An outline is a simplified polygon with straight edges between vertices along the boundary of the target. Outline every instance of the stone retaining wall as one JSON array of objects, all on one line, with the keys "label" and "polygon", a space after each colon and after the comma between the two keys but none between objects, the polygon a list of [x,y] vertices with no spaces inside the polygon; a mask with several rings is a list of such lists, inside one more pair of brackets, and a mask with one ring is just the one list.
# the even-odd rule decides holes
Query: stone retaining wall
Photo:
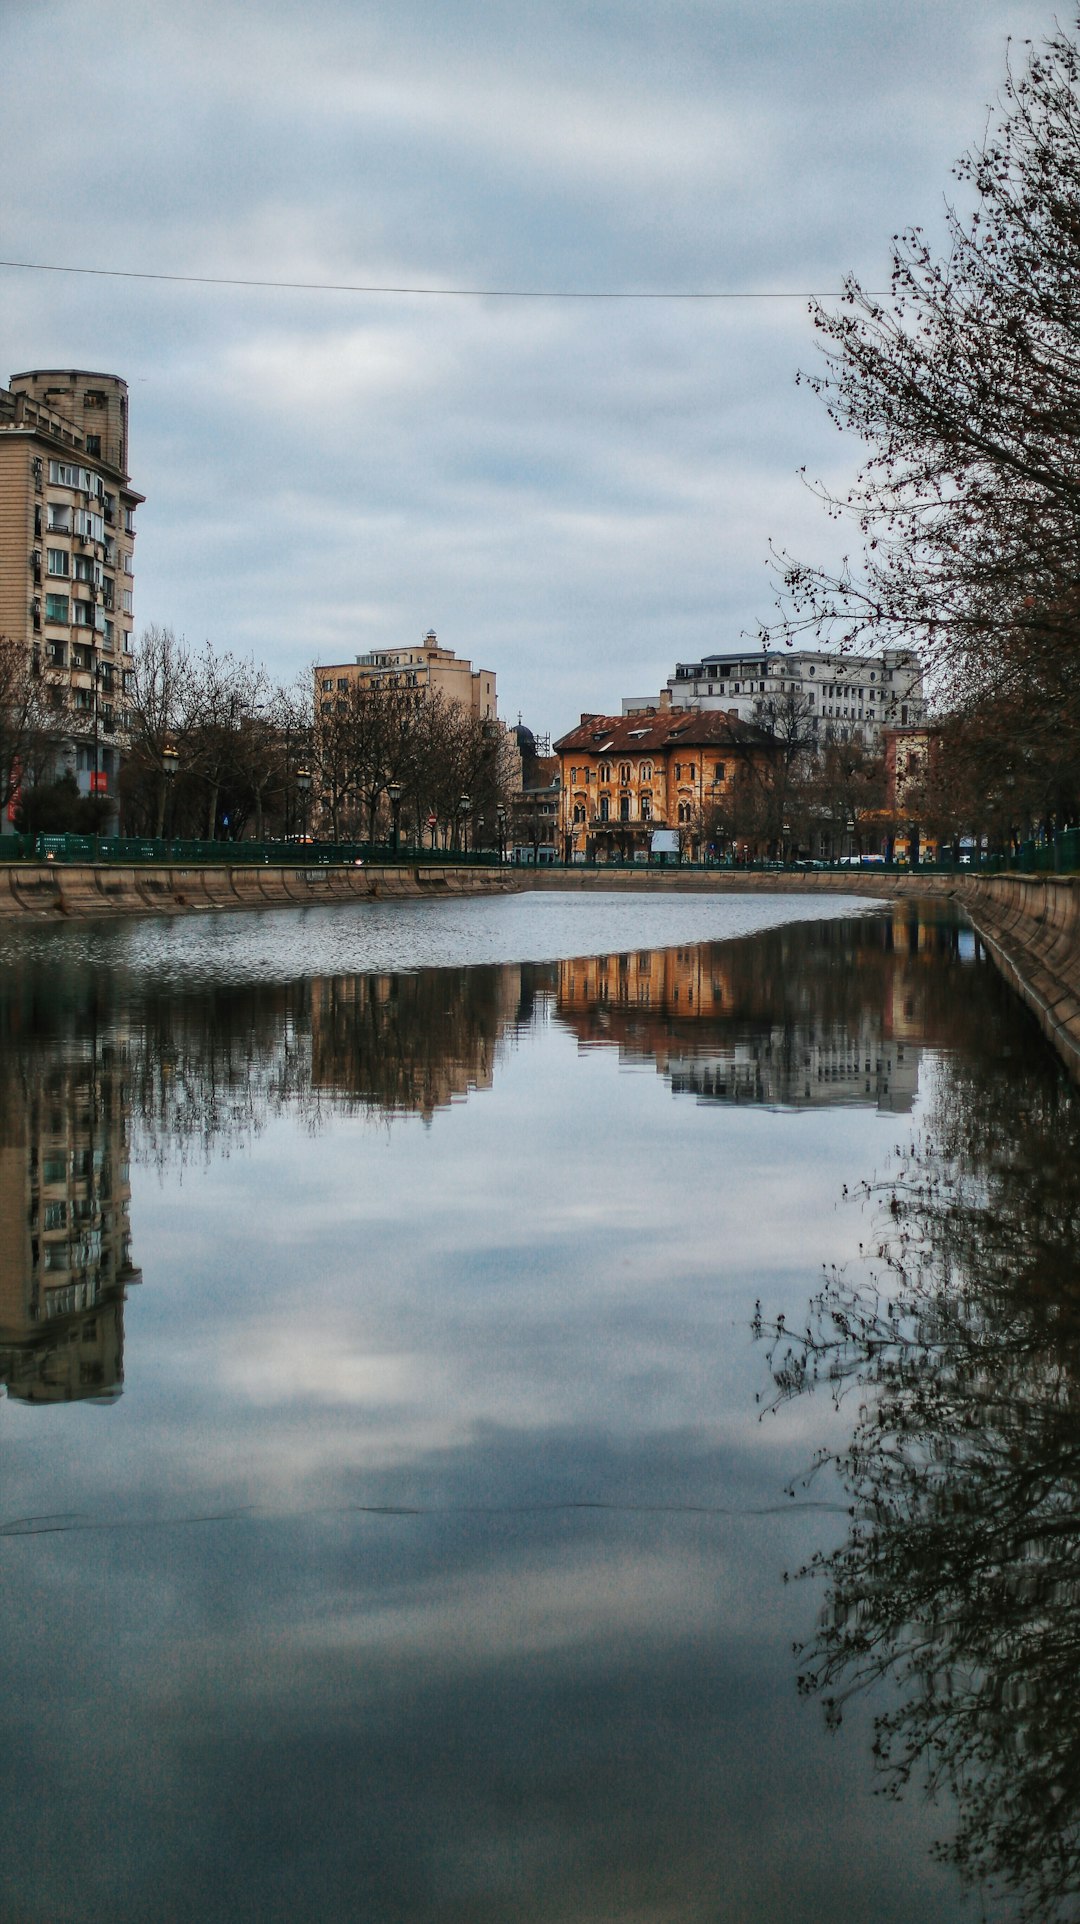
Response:
[{"label": "stone retaining wall", "polygon": [[380,898],[486,894],[512,891],[516,884],[508,873],[490,869],[444,866],[399,868],[322,867],[304,868],[262,865],[164,866],[98,866],[69,864],[0,864],[0,915],[28,913],[51,918],[109,914],[177,913],[311,904]]}]

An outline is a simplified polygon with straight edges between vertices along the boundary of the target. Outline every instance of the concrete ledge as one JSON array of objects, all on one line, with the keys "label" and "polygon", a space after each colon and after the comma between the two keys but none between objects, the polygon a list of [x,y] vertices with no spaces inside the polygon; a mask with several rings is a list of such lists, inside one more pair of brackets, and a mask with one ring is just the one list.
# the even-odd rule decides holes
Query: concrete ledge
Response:
[{"label": "concrete ledge", "polygon": [[518,882],[510,871],[489,868],[293,867],[235,863],[189,867],[123,867],[51,864],[0,864],[0,917],[30,914],[38,917],[167,914],[212,910],[237,910],[369,900],[388,896],[414,898],[441,893],[460,895],[503,893],[515,891]]}]

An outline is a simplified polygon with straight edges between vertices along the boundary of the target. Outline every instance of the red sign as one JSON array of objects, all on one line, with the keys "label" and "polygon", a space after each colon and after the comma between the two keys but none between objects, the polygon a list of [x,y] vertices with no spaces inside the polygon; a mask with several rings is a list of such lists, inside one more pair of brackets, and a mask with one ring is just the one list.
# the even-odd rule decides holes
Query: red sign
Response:
[{"label": "red sign", "polygon": [[108,793],[108,774],[103,771],[91,771],[90,778],[90,793]]}]

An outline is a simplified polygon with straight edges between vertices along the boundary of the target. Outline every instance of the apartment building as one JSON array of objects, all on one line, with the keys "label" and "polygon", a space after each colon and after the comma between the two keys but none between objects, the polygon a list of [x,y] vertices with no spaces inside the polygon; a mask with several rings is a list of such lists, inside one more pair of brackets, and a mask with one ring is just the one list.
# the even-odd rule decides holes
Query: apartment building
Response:
[{"label": "apartment building", "polygon": [[401,688],[443,693],[444,698],[456,702],[480,720],[496,719],[496,679],[494,671],[473,668],[470,661],[457,658],[453,650],[439,645],[435,631],[429,630],[420,643],[374,650],[341,664],[318,665],[315,670],[317,711],[328,712],[336,695],[358,685],[382,689]]},{"label": "apartment building", "polygon": [[880,747],[884,727],[920,726],[926,714],[921,661],[911,649],[896,647],[872,656],[810,650],[774,652],[751,649],[707,655],[696,661],[678,663],[659,698],[627,698],[622,705],[624,715],[656,707],[717,709],[736,713],[742,721],[769,724],[788,710],[797,715],[806,739],[823,747],[829,741],[859,738],[868,750]]},{"label": "apartment building", "polygon": [[[18,373],[0,393],[0,634],[23,640],[32,669],[41,676],[48,709],[53,776],[73,772],[83,793],[115,798],[120,763],[127,742],[125,700],[132,672],[133,560],[136,509],[145,498],[131,487],[128,466],[128,391],[118,376],[89,371],[47,369]],[[12,803],[0,828],[10,832],[16,804]]]}]

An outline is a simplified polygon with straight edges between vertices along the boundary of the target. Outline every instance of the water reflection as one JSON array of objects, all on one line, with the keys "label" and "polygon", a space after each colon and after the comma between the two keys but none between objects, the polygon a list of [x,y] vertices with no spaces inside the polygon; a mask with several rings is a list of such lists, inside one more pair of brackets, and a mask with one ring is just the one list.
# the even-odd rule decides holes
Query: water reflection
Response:
[{"label": "water reflection", "polygon": [[142,1280],[130,1257],[129,1096],[126,1049],[118,1036],[99,1039],[91,1022],[89,1034],[73,1034],[40,1048],[7,1049],[0,1057],[0,1378],[10,1395],[26,1403],[53,1403],[84,1399],[110,1400],[120,1394],[123,1380],[123,1306],[127,1287]]},{"label": "water reflection", "polygon": [[[128,1298],[126,1394],[104,1420],[79,1399],[48,1417],[2,1402],[4,1635],[0,1640],[1,1913],[41,1920],[369,1918],[404,1924],[740,1919],[740,1924],[956,1924],[957,1871],[929,1859],[930,1821],[910,1800],[886,1815],[871,1797],[862,1743],[835,1743],[791,1688],[790,1649],[811,1627],[813,1593],[779,1576],[846,1537],[848,1496],[833,1489],[788,1502],[783,1481],[817,1444],[845,1442],[847,1413],[793,1398],[788,1426],[758,1421],[761,1357],[746,1334],[758,1293],[799,1315],[819,1260],[853,1258],[865,1228],[838,1199],[920,1123],[935,1088],[979,1101],[978,1052],[1011,1050],[1015,1115],[1050,1085],[1023,1065],[1031,1027],[960,930],[904,911],[689,948],[627,941],[632,919],[625,902],[595,945],[608,960],[359,972],[344,923],[339,963],[308,976],[229,979],[225,952],[195,981],[176,962],[177,927],[143,931],[137,967],[119,934],[69,967],[75,931],[0,970],[0,1040],[17,1198],[10,1243],[27,1278],[33,1158],[61,1139],[75,1152],[108,1142],[109,1196],[129,1213],[147,1284]],[[890,1112],[903,1070],[918,1093],[909,1123]],[[517,954],[500,924],[477,953]],[[722,1088],[732,1062],[756,1069]]]},{"label": "water reflection", "polygon": [[940,964],[974,959],[974,939],[950,920],[909,904],[886,916],[845,924],[808,924],[761,933],[751,942],[703,945],[577,960],[559,965],[558,1008],[584,1045],[616,1045],[626,1061],[653,1059],[676,1093],[691,1093],[702,1101],[809,1107],[871,1104],[880,1110],[907,1111],[917,1094],[920,1050],[927,1045],[949,1045],[955,1038],[958,1018],[951,982]]},{"label": "water reflection", "polygon": [[823,1385],[859,1411],[847,1447],[823,1460],[843,1478],[854,1520],[845,1543],[814,1555],[805,1572],[824,1582],[826,1599],[816,1635],[802,1651],[801,1689],[822,1699],[834,1724],[860,1695],[887,1687],[891,1703],[876,1715],[875,1760],[884,1787],[896,1795],[915,1782],[956,1799],[957,1823],[938,1848],[973,1885],[1015,1894],[1025,1919],[1073,1918],[1080,1887],[1080,1709],[1075,1688],[1080,1625],[1080,1099],[1057,1064],[1044,1052],[1018,1050],[1007,1011],[982,1003],[983,1043],[943,1061],[925,1130],[897,1153],[885,1177],[864,1190],[873,1259],[832,1274],[799,1341],[774,1324],[769,1332],[778,1400],[790,1404]]},{"label": "water reflection", "polygon": [[325,1113],[432,1118],[452,1103],[492,1087],[500,1055],[533,1023],[551,1017],[587,1047],[616,1046],[623,1061],[652,1061],[676,1094],[691,1093],[702,1101],[810,1107],[852,1103],[905,1111],[916,1095],[921,1046],[948,1038],[958,1018],[939,963],[970,958],[970,942],[948,918],[921,916],[908,905],[889,917],[773,929],[755,938],[538,963],[332,976],[288,983],[203,983],[190,992],[67,968],[7,973],[0,996],[4,1089],[0,1174],[1,1273],[0,1375],[14,1396],[40,1401],[118,1394],[123,1380],[123,1292],[141,1277],[130,1260],[128,1160],[206,1160],[255,1139],[271,1118],[290,1112],[316,1128]]}]

